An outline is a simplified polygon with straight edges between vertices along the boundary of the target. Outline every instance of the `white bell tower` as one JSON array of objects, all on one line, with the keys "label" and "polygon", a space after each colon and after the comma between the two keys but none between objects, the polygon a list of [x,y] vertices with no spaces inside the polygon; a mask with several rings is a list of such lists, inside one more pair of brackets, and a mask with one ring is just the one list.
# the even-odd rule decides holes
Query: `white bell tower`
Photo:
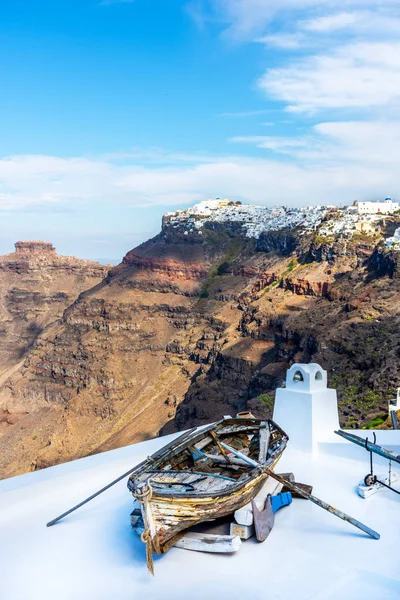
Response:
[{"label": "white bell tower", "polygon": [[333,433],[335,429],[339,429],[338,411],[336,390],[327,387],[327,372],[317,364],[298,364],[293,365],[287,372],[286,379],[286,387],[277,389],[273,415],[273,420],[288,434],[290,446],[306,451],[318,452],[318,442],[325,442],[335,437]]}]

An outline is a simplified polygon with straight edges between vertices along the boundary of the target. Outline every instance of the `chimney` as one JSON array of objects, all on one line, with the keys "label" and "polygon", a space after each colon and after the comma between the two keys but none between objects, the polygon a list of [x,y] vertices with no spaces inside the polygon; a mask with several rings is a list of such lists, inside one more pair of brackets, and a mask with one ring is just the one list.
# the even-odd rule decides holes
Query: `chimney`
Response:
[{"label": "chimney", "polygon": [[327,372],[319,365],[314,363],[308,364],[297,364],[293,365],[286,373],[286,387],[277,389],[274,408],[273,419],[289,436],[290,446],[314,453],[318,452],[318,443],[327,441],[332,438],[334,430],[339,429],[338,408],[336,390],[327,387]]}]

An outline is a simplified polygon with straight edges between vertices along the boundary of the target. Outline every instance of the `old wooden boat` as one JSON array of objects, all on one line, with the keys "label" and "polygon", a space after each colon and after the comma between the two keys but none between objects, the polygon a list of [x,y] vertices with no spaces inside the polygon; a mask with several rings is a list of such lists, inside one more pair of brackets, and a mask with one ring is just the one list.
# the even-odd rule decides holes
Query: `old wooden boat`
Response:
[{"label": "old wooden boat", "polygon": [[148,567],[152,570],[152,553],[163,554],[184,535],[186,529],[203,521],[211,521],[229,514],[251,501],[258,492],[268,477],[260,467],[250,466],[224,449],[221,441],[270,469],[274,468],[286,446],[289,437],[274,421],[251,418],[226,418],[218,422],[180,437],[175,444],[171,443],[151,457],[132,474],[128,482],[128,487],[140,504],[145,530],[142,539],[147,545]]}]

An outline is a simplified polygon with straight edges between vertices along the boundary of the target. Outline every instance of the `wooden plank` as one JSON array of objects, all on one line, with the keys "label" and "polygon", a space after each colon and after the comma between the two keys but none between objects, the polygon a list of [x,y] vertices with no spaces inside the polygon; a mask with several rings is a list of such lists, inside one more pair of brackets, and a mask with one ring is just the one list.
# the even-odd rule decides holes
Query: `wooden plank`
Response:
[{"label": "wooden plank", "polygon": [[270,431],[267,423],[266,422],[262,428],[260,428],[259,437],[259,454],[258,459],[260,463],[264,463],[266,459],[269,443],[270,435]]},{"label": "wooden plank", "polygon": [[217,445],[221,453],[230,464],[232,464],[232,462],[227,452],[222,446],[220,442],[218,437],[215,432],[211,431],[210,434],[212,438]]},{"label": "wooden plank", "polygon": [[231,535],[224,535],[208,534],[193,532],[188,532],[174,545],[175,547],[194,551],[217,553],[232,553],[238,551],[242,543],[239,536]]},{"label": "wooden plank", "polygon": [[[228,465],[229,464],[225,457],[224,457],[220,455],[215,455],[206,453],[205,456],[210,459],[217,463],[224,464]],[[248,467],[248,463],[242,460],[235,458],[229,459],[231,464],[239,466],[243,466]]]},{"label": "wooden plank", "polygon": [[196,448],[200,450],[201,450],[206,446],[213,441],[211,437],[212,436],[207,436],[204,438],[196,443]]},{"label": "wooden plank", "polygon": [[[300,489],[307,494],[311,494],[313,489],[314,488],[310,485],[301,483],[293,481],[292,483],[291,481],[287,483],[290,484],[295,484],[296,487]],[[282,489],[282,492],[291,492],[292,496],[295,498],[304,498],[304,495],[299,494],[297,491],[293,491],[291,487],[284,485]]]},{"label": "wooden plank", "polygon": [[295,475],[292,473],[278,473],[279,476],[288,481],[293,483],[295,480]]},{"label": "wooden plank", "polygon": [[252,431],[253,432],[259,429],[259,425],[257,424],[253,424],[255,425],[241,425],[225,427],[226,428],[217,429],[217,433],[220,435],[229,434],[244,433],[248,431]]}]

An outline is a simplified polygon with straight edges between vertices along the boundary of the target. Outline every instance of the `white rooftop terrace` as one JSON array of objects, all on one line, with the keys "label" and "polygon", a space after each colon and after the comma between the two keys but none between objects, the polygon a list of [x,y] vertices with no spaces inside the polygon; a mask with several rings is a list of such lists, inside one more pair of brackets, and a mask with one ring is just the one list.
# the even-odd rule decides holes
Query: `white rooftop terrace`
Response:
[{"label": "white rooftop terrace", "polygon": [[[400,496],[389,490],[380,491],[368,499],[362,499],[355,492],[356,485],[369,470],[369,455],[365,450],[333,435],[337,417],[333,405],[333,392],[326,393],[326,379],[320,380],[309,390],[307,376],[317,371],[313,365],[302,383],[288,385],[281,393],[275,417],[293,438],[279,463],[278,472],[294,471],[297,480],[314,486],[313,493],[379,532],[382,538],[377,541],[305,500],[297,499],[276,514],[275,525],[268,539],[261,545],[251,538],[233,555],[208,554],[173,548],[165,555],[155,558],[155,578],[147,573],[144,545],[129,526],[133,500],[124,480],[53,527],[46,529],[46,523],[135,465],[170,440],[173,435],[130,446],[0,482],[0,598],[6,600],[121,600],[139,598],[186,600],[287,599],[306,600],[352,600],[356,597],[366,600],[392,600],[400,598],[399,540],[400,530]],[[377,431],[377,443],[400,451],[400,431]],[[375,463],[387,471],[387,461],[373,457]],[[371,436],[371,432],[359,431],[358,435]]]}]

